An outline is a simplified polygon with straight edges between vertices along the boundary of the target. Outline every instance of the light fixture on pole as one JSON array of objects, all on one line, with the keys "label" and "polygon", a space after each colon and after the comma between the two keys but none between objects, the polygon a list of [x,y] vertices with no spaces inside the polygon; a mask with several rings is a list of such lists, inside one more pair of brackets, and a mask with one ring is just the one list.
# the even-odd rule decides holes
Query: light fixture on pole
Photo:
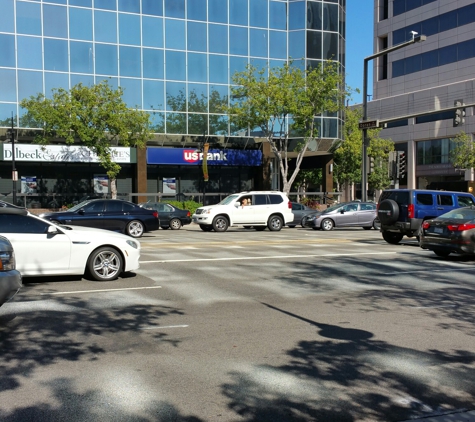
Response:
[{"label": "light fixture on pole", "polygon": [[7,138],[10,137],[10,139],[12,146],[12,190],[13,204],[16,205],[17,195],[17,190],[18,172],[16,171],[15,156],[15,143],[14,124],[13,111],[12,114],[11,123],[11,127],[7,132]]},{"label": "light fixture on pole", "polygon": [[[367,109],[368,95],[367,90],[368,68],[368,62],[376,58],[387,54],[415,43],[425,41],[427,36],[423,35],[418,35],[416,31],[411,31],[412,36],[411,40],[394,46],[380,51],[364,59],[363,86],[363,102],[362,133],[362,174],[361,199],[363,202],[367,201],[367,159],[367,150],[369,141],[367,137],[368,126],[363,123],[367,121]],[[369,125],[369,127],[378,127]]]}]

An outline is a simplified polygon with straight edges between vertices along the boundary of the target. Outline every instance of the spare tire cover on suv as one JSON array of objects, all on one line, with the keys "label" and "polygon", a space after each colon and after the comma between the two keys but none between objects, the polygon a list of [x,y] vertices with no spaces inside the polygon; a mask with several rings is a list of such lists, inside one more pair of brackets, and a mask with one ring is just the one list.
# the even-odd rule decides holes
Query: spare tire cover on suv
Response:
[{"label": "spare tire cover on suv", "polygon": [[378,210],[378,216],[381,224],[386,225],[392,224],[398,220],[399,216],[399,207],[396,201],[389,199],[387,199],[382,201],[379,205]]}]

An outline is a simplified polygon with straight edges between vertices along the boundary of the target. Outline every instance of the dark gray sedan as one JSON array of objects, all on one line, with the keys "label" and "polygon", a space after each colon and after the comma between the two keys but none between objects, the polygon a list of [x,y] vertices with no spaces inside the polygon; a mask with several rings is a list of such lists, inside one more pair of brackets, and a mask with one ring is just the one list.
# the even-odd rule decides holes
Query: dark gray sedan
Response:
[{"label": "dark gray sedan", "polygon": [[179,208],[168,203],[158,202],[148,202],[144,203],[140,203],[139,206],[143,208],[154,210],[158,212],[159,224],[162,229],[169,229],[176,230],[180,229],[184,225],[191,224],[191,214],[189,210]]},{"label": "dark gray sedan", "polygon": [[300,225],[304,228],[303,219],[304,217],[315,212],[315,209],[310,208],[302,204],[295,202],[291,202],[292,208],[292,212],[294,216],[293,220],[287,223],[287,227],[288,226],[292,228],[298,225]]},{"label": "dark gray sedan", "polygon": [[12,245],[8,239],[0,235],[0,306],[11,299],[20,289],[22,286],[22,276],[16,269],[16,264],[14,251]]},{"label": "dark gray sedan", "polygon": [[331,230],[335,227],[362,227],[367,230],[372,228],[379,229],[379,223],[377,219],[377,208],[375,203],[369,202],[349,202],[335,205],[321,212],[316,212],[305,217],[304,223],[305,227],[310,227],[316,230],[321,229],[326,231]]}]

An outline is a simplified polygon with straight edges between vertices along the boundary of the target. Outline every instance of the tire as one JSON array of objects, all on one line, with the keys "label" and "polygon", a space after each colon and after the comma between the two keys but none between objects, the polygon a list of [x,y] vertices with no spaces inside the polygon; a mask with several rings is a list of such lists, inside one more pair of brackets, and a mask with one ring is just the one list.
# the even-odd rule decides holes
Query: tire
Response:
[{"label": "tire", "polygon": [[439,257],[446,257],[450,255],[450,251],[440,250],[433,250],[434,253]]},{"label": "tire", "polygon": [[122,272],[123,268],[123,261],[119,252],[114,247],[101,247],[92,252],[87,261],[87,272],[95,281],[109,281],[117,279]]},{"label": "tire", "polygon": [[143,235],[144,231],[144,225],[141,221],[137,220],[132,220],[134,221],[129,222],[126,228],[126,234],[134,238],[139,238]]},{"label": "tire", "polygon": [[279,231],[282,229],[283,225],[283,220],[280,216],[276,215],[272,215],[269,219],[267,225],[270,231]]},{"label": "tire", "polygon": [[202,231],[209,232],[213,230],[212,226],[200,224],[200,227]]},{"label": "tire", "polygon": [[214,219],[212,224],[213,228],[216,232],[224,232],[228,229],[229,223],[226,217],[225,216],[221,216],[217,215]]},{"label": "tire", "polygon": [[165,226],[161,227],[163,226],[159,227],[164,230],[168,230],[169,228],[169,226]]},{"label": "tire", "polygon": [[390,225],[394,223],[398,220],[399,216],[399,206],[396,201],[388,199],[382,201],[379,205],[378,210],[378,217],[381,224],[386,225]]},{"label": "tire", "polygon": [[173,218],[169,223],[169,227],[173,230],[179,230],[182,226],[181,220],[177,218]]},{"label": "tire", "polygon": [[266,226],[256,226],[254,227],[256,231],[264,231],[266,228]]},{"label": "tire", "polygon": [[378,218],[376,218],[373,222],[373,227],[374,229],[379,231],[381,228],[381,224]]},{"label": "tire", "polygon": [[326,218],[321,223],[321,229],[325,231],[329,231],[333,229],[334,228],[334,224],[333,220]]},{"label": "tire", "polygon": [[372,229],[372,226],[367,227],[369,226],[367,226],[362,228],[365,230],[369,230]]},{"label": "tire", "polygon": [[383,231],[382,234],[383,238],[387,243],[392,244],[398,244],[402,239],[404,235],[403,234],[386,231]]}]

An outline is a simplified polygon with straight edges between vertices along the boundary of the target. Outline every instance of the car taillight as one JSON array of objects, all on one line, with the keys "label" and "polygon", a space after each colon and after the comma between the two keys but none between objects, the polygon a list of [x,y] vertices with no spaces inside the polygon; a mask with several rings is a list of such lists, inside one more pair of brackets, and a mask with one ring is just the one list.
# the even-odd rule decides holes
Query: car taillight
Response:
[{"label": "car taillight", "polygon": [[288,208],[291,209],[292,209],[292,204],[290,200],[289,200],[288,204]]},{"label": "car taillight", "polygon": [[415,209],[413,204],[409,204],[411,205],[408,205],[408,218],[415,218]]},{"label": "car taillight", "polygon": [[422,227],[425,231],[426,230],[430,227],[430,223],[428,221],[424,221],[422,225]]},{"label": "car taillight", "polygon": [[153,214],[154,217],[158,219],[159,217],[159,215],[157,211],[154,211]]},{"label": "car taillight", "polygon": [[190,211],[188,211],[187,216],[187,217],[191,217],[191,215]]},{"label": "car taillight", "polygon": [[475,229],[475,224],[465,223],[467,224],[452,224],[447,226],[448,230],[451,231],[463,231],[468,230]]}]

